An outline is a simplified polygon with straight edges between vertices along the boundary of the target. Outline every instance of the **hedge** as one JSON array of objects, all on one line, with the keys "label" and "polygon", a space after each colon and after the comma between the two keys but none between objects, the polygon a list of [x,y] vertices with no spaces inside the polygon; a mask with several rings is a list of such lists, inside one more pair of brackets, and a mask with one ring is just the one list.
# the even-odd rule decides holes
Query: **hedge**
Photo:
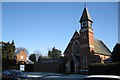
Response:
[{"label": "hedge", "polygon": [[88,68],[89,74],[95,74],[108,75],[120,75],[120,63],[93,63],[95,64],[90,64]]}]

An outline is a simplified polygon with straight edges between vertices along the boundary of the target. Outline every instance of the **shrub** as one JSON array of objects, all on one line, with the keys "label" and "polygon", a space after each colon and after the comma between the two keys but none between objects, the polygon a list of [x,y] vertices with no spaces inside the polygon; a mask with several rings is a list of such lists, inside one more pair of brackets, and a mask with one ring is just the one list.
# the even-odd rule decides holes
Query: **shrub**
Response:
[{"label": "shrub", "polygon": [[120,63],[105,63],[107,64],[101,63],[93,63],[95,64],[90,64],[88,68],[89,72],[89,74],[96,74],[109,75],[107,74],[112,75],[120,75]]}]

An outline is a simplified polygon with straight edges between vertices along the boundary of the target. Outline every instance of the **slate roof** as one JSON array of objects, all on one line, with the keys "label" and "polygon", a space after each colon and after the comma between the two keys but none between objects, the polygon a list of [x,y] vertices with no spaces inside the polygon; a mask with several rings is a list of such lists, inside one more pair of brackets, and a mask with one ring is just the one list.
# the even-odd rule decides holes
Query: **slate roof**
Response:
[{"label": "slate roof", "polygon": [[111,53],[111,52],[104,43],[100,40],[94,39],[94,49],[95,53],[106,55],[109,55],[110,57]]},{"label": "slate roof", "polygon": [[93,21],[90,15],[86,6],[85,7],[82,14],[81,18],[79,22],[86,21],[84,20],[88,20],[92,22],[93,22]]}]

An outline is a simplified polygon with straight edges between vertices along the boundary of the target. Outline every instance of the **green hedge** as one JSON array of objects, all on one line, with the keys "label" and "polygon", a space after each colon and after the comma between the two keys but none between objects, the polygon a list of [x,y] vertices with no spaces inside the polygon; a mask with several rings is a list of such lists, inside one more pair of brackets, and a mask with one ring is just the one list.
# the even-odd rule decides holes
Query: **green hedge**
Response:
[{"label": "green hedge", "polygon": [[96,63],[89,65],[88,69],[89,73],[90,74],[95,74],[108,75],[120,75],[120,63],[104,63],[106,64],[102,63]]}]

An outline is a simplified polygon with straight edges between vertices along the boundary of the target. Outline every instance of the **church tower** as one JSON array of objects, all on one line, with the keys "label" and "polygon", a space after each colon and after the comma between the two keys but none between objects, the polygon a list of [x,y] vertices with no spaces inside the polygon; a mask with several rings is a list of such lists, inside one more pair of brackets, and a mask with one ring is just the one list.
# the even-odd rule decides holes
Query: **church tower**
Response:
[{"label": "church tower", "polygon": [[65,71],[69,73],[77,73],[81,70],[86,70],[88,69],[88,65],[92,63],[97,63],[95,62],[100,63],[102,59],[103,60],[104,60],[110,57],[111,52],[109,50],[102,41],[94,38],[94,33],[92,27],[93,20],[92,19],[90,15],[86,6],[85,6],[83,11],[82,14],[82,15],[79,22],[80,22],[80,24],[81,28],[79,32],[77,31],[76,30],[68,45],[65,50],[64,55],[64,56],[66,59],[66,65],[65,63],[66,68]]},{"label": "church tower", "polygon": [[[92,27],[92,25],[93,21],[90,15],[86,6],[85,6],[81,17],[80,21],[79,21],[81,25],[80,33],[81,37],[81,48],[84,49],[88,48],[88,52],[89,50],[91,52],[94,48],[94,33]],[[85,51],[86,51],[86,50],[85,49]],[[83,52],[83,51],[82,50],[82,52]]]}]

